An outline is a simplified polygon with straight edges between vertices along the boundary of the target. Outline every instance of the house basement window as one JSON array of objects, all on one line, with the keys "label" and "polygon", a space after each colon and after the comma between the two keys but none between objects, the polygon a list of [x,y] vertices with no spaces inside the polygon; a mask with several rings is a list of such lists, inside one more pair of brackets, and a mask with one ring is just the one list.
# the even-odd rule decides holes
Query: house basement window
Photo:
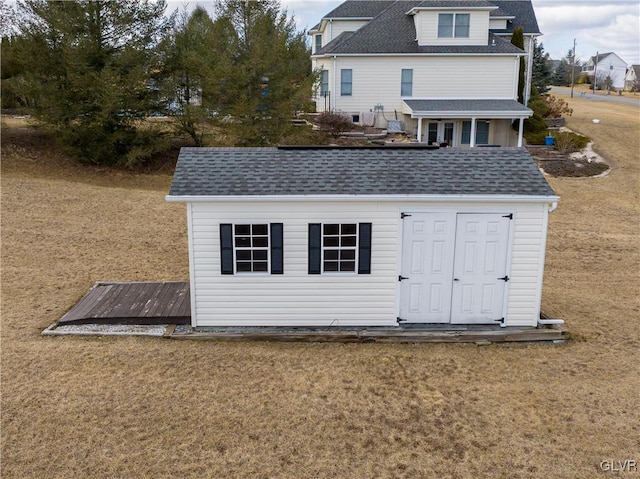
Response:
[{"label": "house basement window", "polygon": [[371,266],[371,223],[316,223],[309,225],[309,274],[334,273],[349,273],[370,274]]},{"label": "house basement window", "polygon": [[464,13],[448,13],[446,14],[439,14],[438,23],[438,38],[469,38],[470,14]]},{"label": "house basement window", "polygon": [[249,273],[260,273],[283,274],[283,228],[281,223],[268,224],[261,223],[257,224],[220,224],[221,263],[221,274]]}]

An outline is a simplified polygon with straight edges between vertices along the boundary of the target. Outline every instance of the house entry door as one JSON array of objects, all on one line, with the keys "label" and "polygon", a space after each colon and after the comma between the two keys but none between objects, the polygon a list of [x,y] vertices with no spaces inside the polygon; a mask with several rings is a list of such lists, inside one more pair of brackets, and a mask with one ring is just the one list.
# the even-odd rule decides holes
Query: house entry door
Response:
[{"label": "house entry door", "polygon": [[503,318],[505,292],[508,279],[506,272],[510,223],[510,215],[499,214],[407,213],[404,220],[401,261],[399,318],[403,321],[419,323],[494,324]]},{"label": "house entry door", "polygon": [[436,144],[440,145],[445,144],[448,146],[453,146],[454,130],[455,122],[435,121],[431,121],[427,123],[424,140],[428,145]]}]

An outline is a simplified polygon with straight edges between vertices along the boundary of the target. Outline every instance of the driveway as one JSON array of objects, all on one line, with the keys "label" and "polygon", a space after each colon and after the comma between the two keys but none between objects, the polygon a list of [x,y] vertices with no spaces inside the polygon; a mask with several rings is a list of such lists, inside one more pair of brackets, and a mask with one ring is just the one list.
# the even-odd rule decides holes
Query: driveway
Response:
[{"label": "driveway", "polygon": [[[574,98],[580,98],[588,100],[612,102],[613,103],[621,103],[640,106],[640,95],[637,97],[620,96],[615,92],[613,92],[609,95],[602,91],[595,94],[574,90]],[[549,92],[558,94],[569,95],[571,90],[569,87],[563,87],[551,86]]]}]

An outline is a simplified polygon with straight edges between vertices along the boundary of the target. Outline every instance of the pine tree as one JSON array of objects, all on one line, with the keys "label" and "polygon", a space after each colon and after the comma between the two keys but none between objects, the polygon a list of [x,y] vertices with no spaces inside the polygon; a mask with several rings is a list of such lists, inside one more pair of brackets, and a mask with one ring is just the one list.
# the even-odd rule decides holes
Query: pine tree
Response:
[{"label": "pine tree", "polygon": [[532,83],[536,88],[540,95],[545,95],[549,90],[549,86],[551,79],[551,73],[548,65],[549,61],[549,54],[544,51],[543,43],[538,44],[536,39],[534,39],[533,57],[532,66]]},{"label": "pine tree", "polygon": [[221,111],[232,116],[234,121],[227,124],[237,138],[237,144],[245,146],[263,146],[277,144],[291,131],[291,118],[295,111],[310,98],[315,78],[311,71],[310,54],[306,42],[306,32],[296,32],[294,18],[288,16],[286,10],[281,12],[279,2],[272,0],[249,1],[243,0],[219,0],[216,7],[219,21],[227,21],[232,28],[233,36],[230,42],[234,53],[232,61],[233,74],[226,83],[227,100]]},{"label": "pine tree", "polygon": [[154,89],[150,87],[150,78],[156,67],[157,56],[155,48],[173,19],[164,16],[165,0],[142,2],[135,0],[104,1],[90,0],[49,1],[45,0],[26,0],[18,4],[20,19],[19,41],[17,47],[25,74],[21,92],[29,101],[32,115],[58,133],[58,137],[66,147],[82,161],[100,164],[132,164],[149,155],[157,146],[157,135],[146,129],[139,129],[137,121],[158,105]]}]

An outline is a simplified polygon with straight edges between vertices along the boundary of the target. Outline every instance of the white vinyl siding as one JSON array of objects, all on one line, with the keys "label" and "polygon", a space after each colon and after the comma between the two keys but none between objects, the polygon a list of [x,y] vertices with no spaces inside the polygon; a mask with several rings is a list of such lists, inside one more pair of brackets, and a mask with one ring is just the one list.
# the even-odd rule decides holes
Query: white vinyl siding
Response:
[{"label": "white vinyl siding", "polygon": [[491,29],[502,30],[507,28],[507,20],[505,19],[496,19],[490,18],[489,23],[489,28]]},{"label": "white vinyl siding", "polygon": [[[538,320],[546,234],[547,204],[486,203],[372,202],[310,202],[262,203],[257,197],[256,202],[189,203],[189,220],[192,296],[192,313],[197,320],[197,326],[292,326],[396,325],[398,303],[398,271],[402,228],[401,211],[415,211],[506,212],[514,211],[513,240],[511,244],[506,325],[535,326]],[[219,224],[233,222],[246,224],[281,222],[284,226],[284,275],[220,275]],[[347,223],[372,222],[371,275],[308,275],[308,224],[313,223]]]},{"label": "white vinyl siding", "polygon": [[[335,63],[337,74],[333,73],[334,64],[332,60],[317,61],[317,67],[327,69],[330,92],[340,91],[340,70],[344,68],[353,69],[353,92],[351,96],[332,95],[332,109],[353,113],[368,112],[377,104],[383,104],[385,112],[402,111],[404,105],[397,85],[403,69],[413,69],[413,85],[412,98],[447,99],[514,99],[517,83],[517,73],[518,63],[513,57],[481,56],[447,57],[435,56],[413,57],[338,57]],[[320,112],[324,101],[318,97]],[[488,72],[481,75],[477,72]]]},{"label": "white vinyl siding", "polygon": [[[430,10],[426,11],[419,11],[414,17],[417,35],[418,45],[488,45],[489,21],[489,11],[470,11],[441,11]],[[439,36],[439,19],[441,14],[450,15],[469,14],[469,19],[468,36]],[[452,19],[454,23],[455,30],[455,19]]]},{"label": "white vinyl siding", "polygon": [[333,20],[327,24],[324,32],[330,37],[326,40],[324,44],[326,44],[330,41],[338,37],[341,33],[348,32],[354,32],[356,31],[368,23],[368,20]]}]

